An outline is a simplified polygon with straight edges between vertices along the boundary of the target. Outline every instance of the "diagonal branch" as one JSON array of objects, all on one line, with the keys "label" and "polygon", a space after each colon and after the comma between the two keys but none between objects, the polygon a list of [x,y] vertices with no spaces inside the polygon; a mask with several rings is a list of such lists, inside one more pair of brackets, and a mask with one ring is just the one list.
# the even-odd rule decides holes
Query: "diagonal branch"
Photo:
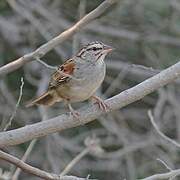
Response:
[{"label": "diagonal branch", "polygon": [[[78,110],[80,114],[79,118],[74,118],[68,114],[64,114],[48,120],[30,125],[20,128],[0,133],[0,147],[19,144],[30,140],[36,138],[40,137],[56,132],[82,125],[92,121],[102,115],[106,112],[102,112],[97,106],[93,105],[88,105]],[[164,70],[158,74],[129,89],[124,91],[121,93],[105,101],[109,107],[109,112],[119,109],[141,99],[145,96],[151,93],[159,88],[172,82],[180,76],[180,61],[174,65]]]},{"label": "diagonal branch", "polygon": [[[37,141],[37,139],[35,139],[31,141],[26,151],[21,159],[24,163],[25,162],[30,154],[35,145]],[[12,177],[12,180],[18,180],[19,174],[21,173],[21,169],[19,168],[17,168]]]},{"label": "diagonal branch", "polygon": [[115,3],[119,1],[117,0],[106,0],[102,3],[95,9],[88,14],[86,15],[74,25],[70,28],[63,32],[61,34],[49,41],[45,44],[41,46],[33,52],[27,54],[14,61],[7,64],[1,67],[0,68],[0,76],[5,75],[11,72],[16,70],[21,67],[28,62],[35,60],[43,56],[54,48],[59,44],[63,42],[67,39],[69,38],[77,32],[84,28],[84,27],[92,21],[99,17],[101,15],[110,7]]},{"label": "diagonal branch", "polygon": [[138,179],[141,180],[157,180],[160,179],[158,180],[163,179],[161,180],[165,179],[169,179],[170,180],[172,177],[174,180],[175,177],[180,175],[180,169],[175,169],[177,170],[172,170],[169,172],[160,174],[156,174],[142,179]]},{"label": "diagonal branch", "polygon": [[47,180],[85,180],[88,178],[81,178],[73,176],[62,176],[44,171],[29,165],[21,160],[7,153],[0,150],[0,159],[2,159],[6,161],[11,163],[20,168],[24,171],[26,172],[34,175]]},{"label": "diagonal branch", "polygon": [[161,131],[157,125],[154,119],[154,117],[151,110],[149,110],[148,113],[149,118],[153,126],[158,134],[164,139],[168,142],[177,147],[180,148],[180,144],[174,140],[170,138],[167,136],[162,132]]}]

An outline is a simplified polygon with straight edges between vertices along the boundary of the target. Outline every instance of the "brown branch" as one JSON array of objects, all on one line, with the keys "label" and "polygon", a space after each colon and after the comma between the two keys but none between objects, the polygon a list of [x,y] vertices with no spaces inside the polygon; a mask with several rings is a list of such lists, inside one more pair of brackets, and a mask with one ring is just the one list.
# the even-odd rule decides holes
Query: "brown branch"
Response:
[{"label": "brown branch", "polygon": [[41,46],[33,52],[27,54],[20,58],[1,67],[0,68],[0,76],[5,75],[11,72],[16,70],[21,67],[28,62],[35,60],[38,58],[40,58],[57,46],[59,44],[69,38],[77,32],[84,28],[86,25],[92,21],[97,18],[103,13],[110,7],[115,3],[119,1],[117,0],[106,0],[95,9],[85,16],[75,24],[75,25],[63,32],[61,34],[49,41],[45,44]]},{"label": "brown branch", "polygon": [[20,168],[24,171],[30,174],[32,174],[41,178],[49,180],[85,180],[88,178],[81,178],[73,176],[61,176],[56,174],[50,173],[47,172],[31,166],[19,159],[11,155],[0,150],[0,159],[4,160],[15,165],[16,166]]},{"label": "brown branch", "polygon": [[[80,115],[78,119],[74,119],[70,114],[64,114],[48,120],[30,125],[20,128],[0,133],[0,147],[19,144],[30,140],[36,138],[40,137],[56,132],[82,125],[92,121],[102,115],[106,113],[102,111],[94,105],[89,105],[79,109]],[[109,107],[109,112],[127,106],[127,105],[139,100],[161,87],[171,82],[180,77],[180,61],[174,65],[164,70],[158,74],[129,89],[124,91],[121,93],[105,101]]]}]

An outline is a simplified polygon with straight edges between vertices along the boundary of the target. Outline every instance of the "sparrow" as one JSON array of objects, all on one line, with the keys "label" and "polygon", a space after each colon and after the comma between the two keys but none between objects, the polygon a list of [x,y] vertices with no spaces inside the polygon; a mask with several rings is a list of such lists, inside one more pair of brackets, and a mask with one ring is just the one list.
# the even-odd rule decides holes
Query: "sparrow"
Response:
[{"label": "sparrow", "polygon": [[51,106],[56,103],[61,101],[67,104],[72,115],[76,117],[80,114],[72,108],[71,103],[80,102],[90,99],[94,99],[96,104],[98,104],[99,108],[106,111],[108,107],[103,100],[95,95],[96,90],[100,87],[105,77],[106,71],[106,65],[104,61],[107,54],[112,51],[112,47],[111,47],[100,42],[95,41],[88,44],[83,47],[75,56],[70,59],[65,61],[64,64],[60,65],[58,68],[51,76],[47,92],[46,92],[28,104],[27,103],[27,107],[35,105],[40,105]]}]

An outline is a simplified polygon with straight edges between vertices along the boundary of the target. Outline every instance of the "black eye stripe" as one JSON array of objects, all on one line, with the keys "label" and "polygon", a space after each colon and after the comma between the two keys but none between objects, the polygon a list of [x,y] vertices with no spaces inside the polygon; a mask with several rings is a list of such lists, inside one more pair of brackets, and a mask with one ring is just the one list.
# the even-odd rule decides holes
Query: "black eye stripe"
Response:
[{"label": "black eye stripe", "polygon": [[88,48],[87,51],[94,50],[102,50],[102,48],[91,47],[93,48]]},{"label": "black eye stripe", "polygon": [[90,51],[98,51],[103,49],[103,47],[94,47],[96,46],[92,47],[92,44],[91,47],[88,48],[88,46],[85,46],[81,49],[77,55],[77,57],[82,57],[85,52]]}]

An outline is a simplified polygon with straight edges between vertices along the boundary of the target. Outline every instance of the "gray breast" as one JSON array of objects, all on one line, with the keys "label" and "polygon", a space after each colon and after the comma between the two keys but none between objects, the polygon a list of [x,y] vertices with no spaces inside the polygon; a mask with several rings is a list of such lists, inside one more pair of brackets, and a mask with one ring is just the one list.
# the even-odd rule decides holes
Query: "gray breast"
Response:
[{"label": "gray breast", "polygon": [[98,88],[99,88],[103,81],[105,76],[105,73],[106,69],[104,61],[100,61],[102,62],[97,62],[99,63],[95,65],[93,64],[85,64],[80,66],[82,67],[79,67],[79,70],[75,72],[74,76],[79,79],[80,79],[79,82],[74,82],[76,81],[72,80],[72,86],[71,95],[74,97],[71,97],[73,103],[74,102],[83,101],[87,99],[95,93]]}]

